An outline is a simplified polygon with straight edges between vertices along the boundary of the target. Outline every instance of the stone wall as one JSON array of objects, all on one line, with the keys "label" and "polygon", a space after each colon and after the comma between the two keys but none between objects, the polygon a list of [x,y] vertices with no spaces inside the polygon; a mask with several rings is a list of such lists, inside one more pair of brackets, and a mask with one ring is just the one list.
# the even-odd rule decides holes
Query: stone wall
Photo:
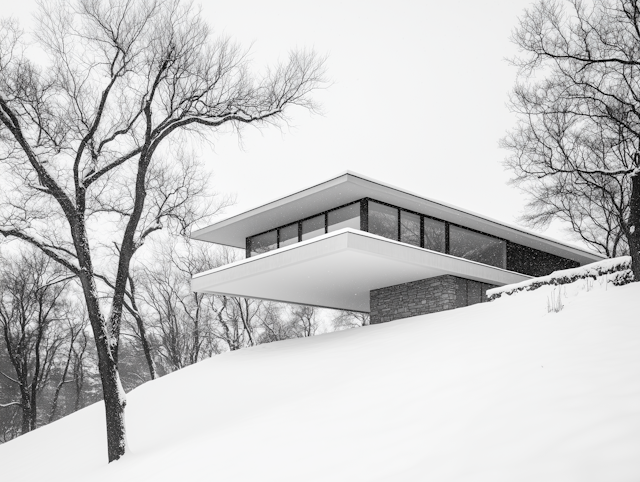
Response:
[{"label": "stone wall", "polygon": [[382,288],[370,291],[370,318],[372,324],[452,309],[487,301],[486,290],[495,286],[449,275],[436,277]]}]

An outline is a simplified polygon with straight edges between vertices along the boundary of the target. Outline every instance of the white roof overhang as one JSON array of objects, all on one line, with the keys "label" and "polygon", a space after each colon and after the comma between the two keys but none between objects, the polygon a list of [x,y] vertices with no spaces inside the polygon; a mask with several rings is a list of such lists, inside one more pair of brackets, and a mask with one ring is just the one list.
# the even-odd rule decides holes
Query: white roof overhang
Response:
[{"label": "white roof overhang", "polygon": [[339,309],[369,312],[369,291],[385,287],[447,274],[497,285],[501,285],[519,282],[531,277],[498,268],[401,243],[365,232],[346,228],[325,235],[252,257],[195,275],[192,279],[192,291],[253,298]]},{"label": "white roof overhang", "polygon": [[334,178],[268,203],[196,231],[190,236],[195,239],[244,249],[246,238],[269,230],[366,197],[390,204],[484,232],[516,243],[576,261],[582,265],[603,259],[600,255],[544,237],[517,227],[508,225],[450,205],[422,197],[352,172],[347,172]]}]

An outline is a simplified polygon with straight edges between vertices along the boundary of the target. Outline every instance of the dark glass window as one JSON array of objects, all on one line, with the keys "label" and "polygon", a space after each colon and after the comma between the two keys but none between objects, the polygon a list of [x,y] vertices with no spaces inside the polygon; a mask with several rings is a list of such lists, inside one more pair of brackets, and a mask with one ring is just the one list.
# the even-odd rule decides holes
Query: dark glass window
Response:
[{"label": "dark glass window", "polygon": [[398,209],[371,201],[368,201],[368,225],[370,233],[396,240],[398,240]]},{"label": "dark glass window", "polygon": [[456,226],[450,226],[450,254],[459,257],[502,268],[506,268],[506,241],[478,233]]},{"label": "dark glass window", "polygon": [[298,222],[290,225],[280,228],[279,243],[279,247],[287,246],[298,242]]},{"label": "dark glass window", "polygon": [[302,240],[306,240],[325,234],[325,215],[324,214],[302,221]]},{"label": "dark glass window", "polygon": [[335,231],[344,228],[360,229],[360,203],[355,203],[329,212],[327,213],[328,219],[328,232]]},{"label": "dark glass window", "polygon": [[445,251],[445,223],[437,220],[425,217],[424,220],[424,248],[444,253]]},{"label": "dark glass window", "polygon": [[578,267],[580,263],[565,258],[507,241],[507,262],[506,269],[520,273],[536,277],[548,275],[554,271]]},{"label": "dark glass window", "polygon": [[405,211],[401,211],[400,234],[400,241],[406,243],[411,244],[416,246],[420,246],[420,216],[416,214],[410,213]]},{"label": "dark glass window", "polygon": [[277,230],[273,230],[266,233],[261,234],[250,238],[250,251],[252,256],[259,254],[264,253],[277,248]]}]

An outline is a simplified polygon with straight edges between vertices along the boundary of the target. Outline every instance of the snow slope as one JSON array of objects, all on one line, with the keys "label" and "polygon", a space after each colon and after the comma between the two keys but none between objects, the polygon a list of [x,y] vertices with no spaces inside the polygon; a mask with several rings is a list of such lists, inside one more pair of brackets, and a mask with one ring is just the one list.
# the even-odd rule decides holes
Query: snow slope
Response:
[{"label": "snow slope", "polygon": [[[640,481],[640,321],[638,314],[640,283],[615,288],[600,281],[582,280],[560,288],[548,286],[466,308],[306,339],[281,342],[219,356],[144,385],[130,393],[127,413],[129,454],[119,462],[107,466],[102,406],[97,404],[0,447],[0,478],[3,482],[29,480],[66,481],[148,480],[283,481]],[[564,309],[558,313],[547,313],[547,300],[552,290],[562,290]]]}]

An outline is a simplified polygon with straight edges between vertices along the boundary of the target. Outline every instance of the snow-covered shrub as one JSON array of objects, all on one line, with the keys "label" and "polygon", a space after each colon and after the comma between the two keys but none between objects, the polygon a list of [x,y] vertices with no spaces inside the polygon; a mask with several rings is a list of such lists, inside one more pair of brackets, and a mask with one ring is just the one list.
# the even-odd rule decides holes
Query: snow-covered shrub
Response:
[{"label": "snow-covered shrub", "polygon": [[607,276],[607,281],[616,286],[624,285],[633,281],[633,275],[631,269],[631,256],[623,256],[616,258],[608,259],[586,265],[581,267],[556,271],[549,275],[542,277],[534,278],[518,283],[504,286],[487,290],[487,299],[491,301],[499,298],[503,295],[510,295],[522,291],[529,291],[534,290],[542,286],[553,285],[562,285],[572,283],[580,279],[585,279],[589,278],[593,280],[603,276]]}]

